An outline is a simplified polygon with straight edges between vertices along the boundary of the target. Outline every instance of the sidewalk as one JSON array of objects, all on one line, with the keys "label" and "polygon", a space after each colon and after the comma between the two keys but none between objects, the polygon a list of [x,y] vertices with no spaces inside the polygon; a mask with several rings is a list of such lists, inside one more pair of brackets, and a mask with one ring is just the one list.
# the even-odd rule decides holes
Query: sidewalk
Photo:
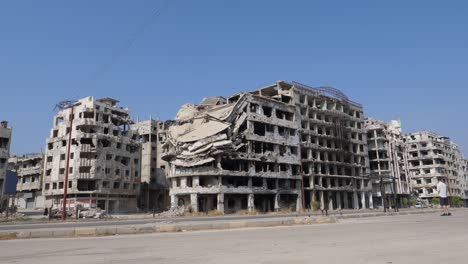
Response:
[{"label": "sidewalk", "polygon": [[[105,236],[154,233],[165,232],[179,232],[209,230],[234,229],[241,228],[264,227],[286,226],[301,225],[328,224],[336,223],[341,219],[349,219],[388,216],[420,214],[426,214],[439,213],[441,210],[433,209],[404,210],[397,213],[393,212],[388,213],[378,212],[358,212],[328,215],[327,217],[315,214],[291,215],[286,215],[261,218],[248,218],[241,220],[234,220],[231,216],[216,217],[216,220],[207,218],[205,222],[197,219],[176,223],[170,219],[163,222],[140,224],[99,226],[99,221],[95,222],[96,226],[82,227],[65,227],[61,228],[52,224],[50,228],[20,230],[12,231],[0,231],[0,240],[40,238],[59,238],[82,237]],[[456,209],[460,211],[466,209]]]}]

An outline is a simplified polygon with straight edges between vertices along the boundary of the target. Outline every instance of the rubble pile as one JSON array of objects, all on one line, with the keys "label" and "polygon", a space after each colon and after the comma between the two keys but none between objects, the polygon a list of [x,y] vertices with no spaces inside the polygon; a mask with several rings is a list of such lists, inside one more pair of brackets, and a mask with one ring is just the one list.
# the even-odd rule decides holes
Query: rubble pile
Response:
[{"label": "rubble pile", "polygon": [[104,219],[111,218],[111,217],[106,211],[99,208],[95,208],[91,209],[83,209],[79,211],[79,218],[85,218]]},{"label": "rubble pile", "polygon": [[180,217],[185,215],[186,210],[184,206],[180,206],[172,208],[167,211],[163,212],[158,215],[161,217]]},{"label": "rubble pile", "polygon": [[200,166],[214,162],[216,158],[219,154],[226,154],[235,155],[237,150],[245,146],[243,136],[241,132],[246,129],[246,122],[247,115],[241,111],[247,106],[246,96],[243,96],[241,100],[233,104],[218,105],[209,107],[205,106],[184,105],[178,113],[176,118],[179,124],[178,126],[174,126],[169,129],[169,140],[165,147],[169,149],[164,155],[163,159],[172,162],[174,165],[187,168]]},{"label": "rubble pile", "polygon": [[[25,215],[21,213],[15,212],[13,213],[9,213],[8,215],[8,219],[20,219],[25,217]],[[7,214],[8,213],[4,212],[0,214],[0,219],[7,219]]]}]

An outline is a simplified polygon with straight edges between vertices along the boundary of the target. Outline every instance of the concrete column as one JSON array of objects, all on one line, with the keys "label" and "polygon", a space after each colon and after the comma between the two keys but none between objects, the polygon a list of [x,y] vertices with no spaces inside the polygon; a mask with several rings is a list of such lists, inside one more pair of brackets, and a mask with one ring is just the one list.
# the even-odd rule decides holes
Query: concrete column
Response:
[{"label": "concrete column", "polygon": [[312,190],[310,196],[311,194],[311,201],[314,202],[316,201],[316,191],[314,190]]},{"label": "concrete column", "polygon": [[178,206],[177,196],[175,195],[170,195],[171,203],[171,208],[174,208]]},{"label": "concrete column", "polygon": [[363,192],[362,191],[361,196],[362,209],[366,209],[366,194],[367,193]]},{"label": "concrete column", "polygon": [[275,211],[279,211],[280,210],[279,201],[279,193],[278,193],[276,194],[275,195],[275,202],[274,207]]},{"label": "concrete column", "polygon": [[192,208],[194,212],[198,212],[198,194],[196,193],[192,193],[190,196],[190,203]]},{"label": "concrete column", "polygon": [[250,211],[254,211],[255,207],[254,202],[254,194],[249,194],[248,197],[248,210]]},{"label": "concrete column", "polygon": [[341,210],[342,208],[341,196],[340,192],[336,192],[336,194],[337,208],[335,209]]},{"label": "concrete column", "polygon": [[298,212],[302,211],[303,207],[302,200],[302,192],[299,192],[298,197],[297,195],[296,208],[296,212]]},{"label": "concrete column", "polygon": [[353,209],[359,209],[359,206],[358,195],[356,191],[354,191],[353,194]]},{"label": "concrete column", "polygon": [[248,187],[251,188],[252,188],[252,179],[253,178],[249,177],[248,182]]},{"label": "concrete column", "polygon": [[217,168],[221,170],[223,169],[221,165],[221,157],[220,156],[216,157],[216,160],[215,160]]},{"label": "concrete column", "polygon": [[[187,187],[187,177],[181,177],[180,185],[182,189],[183,188]],[[148,192],[149,194],[149,191]]]},{"label": "concrete column", "polygon": [[330,193],[329,195],[329,199],[328,203],[329,203],[328,209],[330,210],[334,210],[333,201],[332,195]]},{"label": "concrete column", "polygon": [[199,176],[195,176],[191,179],[193,179],[192,185],[194,186],[192,187],[198,187],[199,185]]},{"label": "concrete column", "polygon": [[224,213],[224,193],[218,193],[217,196],[217,210]]},{"label": "concrete column", "polygon": [[369,195],[369,207],[370,209],[374,209],[373,202],[373,196],[371,191],[368,195]]},{"label": "concrete column", "polygon": [[120,199],[116,200],[116,208],[115,212],[118,213],[120,213],[120,200],[118,200]]},{"label": "concrete column", "polygon": [[348,196],[348,192],[344,192],[343,195],[344,205],[344,209],[349,209]]},{"label": "concrete column", "polygon": [[324,193],[323,191],[319,191],[320,201],[320,209],[324,210],[323,209],[325,208]]}]

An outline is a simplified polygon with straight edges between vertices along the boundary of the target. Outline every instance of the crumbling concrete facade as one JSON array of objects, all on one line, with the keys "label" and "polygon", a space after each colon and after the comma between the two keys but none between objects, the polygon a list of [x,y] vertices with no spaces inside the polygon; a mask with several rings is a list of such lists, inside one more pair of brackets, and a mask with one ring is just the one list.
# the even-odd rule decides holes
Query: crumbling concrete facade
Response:
[{"label": "crumbling concrete facade", "polygon": [[[43,181],[43,192],[49,208],[52,202],[56,206],[61,206],[64,189],[64,184],[68,184],[68,208],[73,208],[79,205],[92,208],[97,207],[112,213],[123,212],[132,212],[137,210],[137,197],[139,193],[141,149],[136,133],[129,128],[133,122],[130,118],[129,109],[117,106],[118,101],[110,98],[96,99],[92,97],[86,97],[61,109],[55,117],[50,137],[47,141]],[[68,140],[70,131],[69,127],[72,121],[72,110],[73,112],[73,125],[71,131],[71,143],[69,173],[68,183],[64,182],[66,166]]]},{"label": "crumbling concrete facade", "polygon": [[274,211],[283,208],[293,208],[301,207],[299,144],[294,106],[271,99],[250,93],[234,95],[228,101],[222,97],[205,99],[201,105],[184,105],[177,115],[178,125],[170,127],[168,135],[169,140],[166,146],[167,150],[164,154],[164,158],[169,161],[171,166],[170,177],[172,185],[170,191],[172,208],[179,205],[191,206],[193,210],[204,212],[214,210],[229,212],[244,210]]},{"label": "crumbling concrete facade", "polygon": [[463,193],[462,194],[462,198],[464,201],[465,207],[468,207],[468,160],[466,159],[465,158],[462,162],[463,179],[461,181],[461,188]]},{"label": "crumbling concrete facade", "polygon": [[296,111],[300,117],[301,153],[304,181],[305,197],[305,203],[319,201],[321,208],[336,209],[358,209],[373,208],[372,186],[369,176],[369,164],[367,144],[367,135],[364,125],[364,115],[362,105],[349,100],[347,96],[340,91],[330,87],[322,87],[314,88],[297,83],[289,84],[278,82],[280,94],[289,93],[296,107]]},{"label": "crumbling concrete facade", "polygon": [[[383,206],[393,207],[395,206],[401,207],[403,203],[403,198],[409,198],[411,193],[405,142],[402,132],[401,122],[397,120],[393,120],[388,123],[374,118],[367,118],[365,121],[365,127],[368,131],[367,134],[369,154],[371,176],[373,180],[373,186],[374,206],[378,207]],[[396,195],[396,205],[392,195]]]},{"label": "crumbling concrete facade", "polygon": [[12,131],[10,127],[8,127],[8,122],[3,120],[0,124],[0,208],[1,208],[4,201],[4,197],[6,178],[7,164],[10,153],[10,148]]},{"label": "crumbling concrete facade", "polygon": [[463,197],[465,192],[464,186],[464,177],[465,173],[463,165],[465,161],[457,145],[450,140],[450,138],[432,132],[424,131],[420,132],[411,133],[406,136],[406,145],[408,153],[409,169],[411,177],[411,181],[413,190],[418,193],[420,198],[430,202],[432,198],[439,197],[436,188],[437,182],[436,178],[439,180],[445,180],[448,187],[448,195],[452,197]]},{"label": "crumbling concrete facade", "polygon": [[153,212],[158,212],[166,210],[170,206],[169,191],[169,185],[167,177],[169,169],[169,165],[166,161],[162,160],[162,147],[166,142],[168,129],[171,125],[173,121],[158,121],[150,119],[145,121],[138,122],[132,125],[132,130],[136,131],[142,147],[141,162],[141,183],[139,200],[138,204],[140,209]]},{"label": "crumbling concrete facade", "polygon": [[11,157],[8,161],[9,170],[16,172],[17,178],[15,203],[19,208],[26,209],[44,208],[44,198],[42,194],[43,159],[43,154],[28,154],[20,157]]},{"label": "crumbling concrete facade", "polygon": [[204,211],[217,210],[228,213],[240,210],[258,210],[263,212],[286,209],[291,210],[300,210],[314,201],[319,201],[322,208],[336,209],[345,208],[372,208],[372,196],[369,170],[366,131],[363,127],[363,111],[361,106],[347,99],[345,95],[333,88],[314,88],[295,83],[279,81],[275,84],[249,93],[241,93],[226,99],[222,97],[205,98],[200,105],[185,104],[178,113],[176,119],[178,123],[169,129],[168,141],[165,145],[163,158],[169,162],[171,185],[170,194],[172,208],[180,205],[190,206],[196,211]]}]

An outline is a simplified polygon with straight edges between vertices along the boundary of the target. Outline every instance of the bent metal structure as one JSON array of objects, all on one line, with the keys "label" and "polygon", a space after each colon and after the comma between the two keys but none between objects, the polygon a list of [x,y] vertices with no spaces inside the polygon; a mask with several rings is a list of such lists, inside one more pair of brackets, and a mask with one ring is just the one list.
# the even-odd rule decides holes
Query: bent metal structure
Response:
[{"label": "bent metal structure", "polygon": [[333,88],[314,88],[299,84],[280,81],[274,84],[252,92],[236,94],[226,99],[222,97],[205,98],[200,105],[185,104],[176,115],[177,124],[169,128],[168,141],[164,146],[163,159],[169,162],[170,168],[169,178],[171,182],[170,194],[172,207],[181,206],[191,206],[194,211],[205,211],[216,210],[224,212],[231,212],[241,210],[275,211],[282,210],[301,210],[304,206],[308,207],[312,201],[319,201],[322,208],[336,209],[345,208],[364,208],[372,207],[372,200],[366,133],[363,127],[363,117],[362,106],[351,101],[341,92]]}]

